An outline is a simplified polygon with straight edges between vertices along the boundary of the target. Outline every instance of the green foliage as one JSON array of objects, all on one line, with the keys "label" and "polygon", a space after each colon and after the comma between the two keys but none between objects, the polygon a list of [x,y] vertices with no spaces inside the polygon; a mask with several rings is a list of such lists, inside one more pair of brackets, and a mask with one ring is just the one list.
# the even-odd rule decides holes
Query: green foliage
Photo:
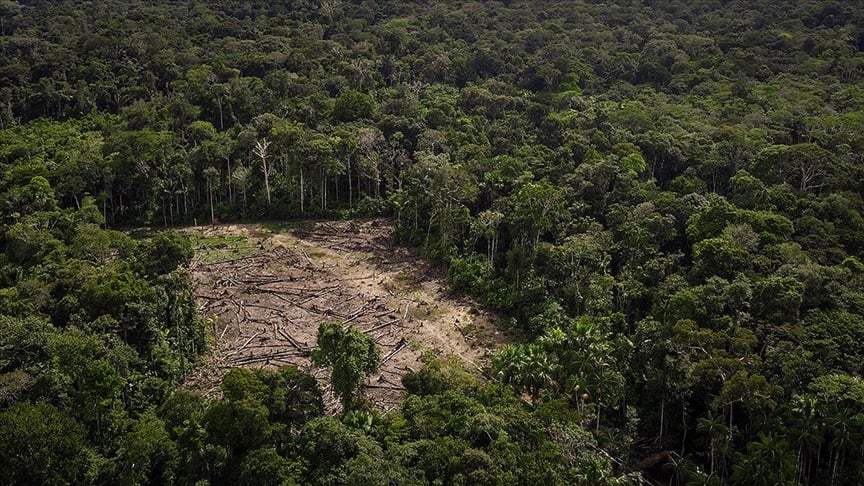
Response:
[{"label": "green foliage", "polygon": [[638,153],[631,153],[622,158],[619,163],[621,168],[626,171],[632,171],[638,174],[643,172],[647,169],[647,165],[642,155]]},{"label": "green foliage", "polygon": [[708,238],[693,245],[694,273],[697,278],[705,278],[714,275],[725,278],[732,278],[739,272],[748,270],[751,259],[746,249],[724,238]]},{"label": "green foliage", "polygon": [[203,423],[209,438],[213,443],[228,448],[238,455],[258,447],[265,443],[270,432],[270,424],[268,420],[268,411],[265,406],[255,401],[249,400],[229,401],[215,404],[208,409],[203,418]]},{"label": "green foliage", "polygon": [[48,403],[18,403],[0,413],[0,447],[3,451],[0,455],[0,477],[5,484],[57,484],[82,483],[86,481],[92,456],[85,438],[85,429],[72,418]]},{"label": "green foliage", "polygon": [[832,153],[813,143],[790,145],[778,145],[767,147],[757,154],[750,166],[750,171],[768,185],[787,183],[803,192],[814,191],[820,191],[826,188],[836,189],[844,187],[847,183],[839,179],[842,175],[839,161]]},{"label": "green foliage", "polygon": [[189,239],[174,231],[161,232],[143,246],[141,250],[141,262],[147,275],[158,275],[167,274],[180,266],[188,265],[193,255],[192,245]]},{"label": "green foliage", "polygon": [[116,480],[125,484],[147,484],[172,482],[175,478],[178,456],[176,444],[169,438],[164,422],[155,416],[149,414],[141,417],[133,430],[120,440],[118,450],[118,468]]},{"label": "green foliage", "polygon": [[[644,471],[650,482],[860,484],[860,410],[854,377],[861,374],[864,254],[862,36],[864,10],[855,2],[666,2],[627,2],[612,7],[594,2],[394,2],[200,3],[59,1],[0,4],[0,194],[0,403],[5,417],[47,415],[78,441],[79,430],[61,417],[81,422],[86,466],[71,460],[66,482],[181,483],[415,484],[425,482],[503,484],[608,484],[630,480],[614,472],[661,460]],[[230,372],[223,384],[226,401],[210,403],[172,390],[204,349],[204,331],[184,267],[192,260],[190,243],[173,231],[137,241],[107,227],[174,226],[243,219],[393,215],[399,241],[418,245],[448,272],[454,291],[476,294],[527,334],[492,359],[496,384],[483,386],[443,360],[405,378],[411,397],[389,417],[358,410],[334,424],[314,420],[323,410],[317,384],[297,370]],[[333,368],[333,384],[348,406],[379,356],[364,336],[331,326],[323,329],[317,361]],[[31,475],[64,467],[49,453],[31,449],[6,461],[34,459]],[[347,452],[330,462],[312,443],[316,430]],[[50,482],[49,477],[23,477],[10,482]],[[28,404],[42,399],[50,400],[58,410]],[[615,468],[593,446],[621,461]],[[531,395],[530,404],[520,404],[514,393]],[[293,434],[310,439],[300,448]]]},{"label": "green foliage", "polygon": [[240,468],[239,483],[244,484],[255,484],[263,486],[289,486],[301,484],[300,479],[301,469],[299,465],[288,460],[278,454],[275,449],[259,449],[248,454],[241,464]]},{"label": "green foliage", "polygon": [[323,401],[317,382],[308,375],[293,367],[281,367],[277,371],[251,370],[244,368],[234,368],[223,377],[222,388],[226,398],[232,401],[238,401],[248,399],[259,403],[267,409],[270,421],[295,426],[301,426],[309,420],[323,414]]},{"label": "green foliage", "polygon": [[423,368],[416,372],[409,373],[403,377],[402,382],[410,394],[419,396],[439,394],[449,390],[460,390],[479,385],[478,377],[465,369],[457,359],[453,356],[444,358],[434,358],[424,364]]},{"label": "green foliage", "polygon": [[451,284],[455,291],[467,293],[474,292],[485,288],[489,279],[492,277],[492,268],[491,263],[480,255],[475,255],[471,257],[461,258],[455,258],[450,261],[449,271]]},{"label": "green foliage", "polygon": [[8,202],[9,206],[8,211],[10,215],[26,215],[41,211],[51,211],[57,209],[55,193],[48,180],[41,176],[34,176],[27,185],[17,188],[9,195]]},{"label": "green foliage", "polygon": [[335,101],[333,109],[333,117],[336,122],[350,122],[365,119],[372,119],[376,108],[374,100],[367,94],[357,91],[349,90],[342,93]]},{"label": "green foliage", "polygon": [[493,371],[498,379],[513,386],[518,392],[527,392],[535,399],[544,391],[553,389],[554,381],[553,377],[557,367],[552,357],[548,356],[540,345],[533,344],[527,345],[508,345],[501,349],[496,355],[492,365]]},{"label": "green foliage", "polygon": [[381,359],[381,353],[374,341],[367,335],[352,327],[345,328],[339,321],[330,323],[322,323],[319,328],[316,348],[313,352],[312,359],[319,366],[328,366],[332,368],[331,375],[331,381],[334,391],[340,399],[345,409],[351,408],[355,398],[355,394],[361,389],[365,376],[377,370]]}]

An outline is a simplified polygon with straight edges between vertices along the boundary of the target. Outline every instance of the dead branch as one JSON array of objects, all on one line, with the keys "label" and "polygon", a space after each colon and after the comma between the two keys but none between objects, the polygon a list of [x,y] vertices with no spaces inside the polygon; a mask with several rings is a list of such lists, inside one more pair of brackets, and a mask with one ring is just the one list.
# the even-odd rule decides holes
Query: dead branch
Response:
[{"label": "dead branch", "polygon": [[259,254],[248,255],[248,256],[231,259],[228,259],[210,263],[205,265],[213,267],[211,266],[230,264],[234,264],[238,262],[244,261],[260,257],[266,255],[258,253]]},{"label": "dead branch", "polygon": [[374,297],[368,300],[358,309],[353,313],[346,317],[342,324],[347,324],[359,317],[363,312],[369,304],[377,302],[378,298]]},{"label": "dead branch", "polygon": [[283,351],[281,352],[273,352],[265,354],[255,355],[249,355],[232,360],[226,365],[221,365],[220,368],[227,368],[269,361],[276,359],[297,358],[302,356],[293,351]]},{"label": "dead branch", "polygon": [[384,389],[397,390],[401,391],[406,389],[403,387],[394,386],[386,385],[366,385],[366,388],[379,389]]},{"label": "dead branch", "polygon": [[303,256],[306,260],[307,261],[309,266],[313,268],[314,268],[314,264],[311,259],[308,255],[305,250],[301,250],[301,252]]},{"label": "dead branch", "polygon": [[220,336],[219,340],[221,341],[226,333],[229,326],[230,326],[231,322],[229,322],[231,321],[227,322]]},{"label": "dead branch", "polygon": [[248,345],[251,341],[262,334],[263,333],[259,331],[249,338],[237,351],[237,353],[242,352]]},{"label": "dead branch", "polygon": [[366,330],[363,330],[364,333],[370,333],[399,322],[401,319],[397,318],[397,319],[389,321],[383,323]]},{"label": "dead branch", "polygon": [[397,354],[408,346],[408,341],[402,338],[396,348],[385,355],[381,362],[382,365],[391,359]]},{"label": "dead branch", "polygon": [[281,336],[286,340],[299,351],[304,352],[308,350],[308,346],[301,346],[289,335],[281,329],[277,327],[277,333]]},{"label": "dead branch", "polygon": [[262,309],[274,311],[278,313],[283,313],[285,309],[282,309],[274,307],[261,304],[255,304],[249,303],[251,304],[246,304],[246,306],[256,308],[260,308]]}]

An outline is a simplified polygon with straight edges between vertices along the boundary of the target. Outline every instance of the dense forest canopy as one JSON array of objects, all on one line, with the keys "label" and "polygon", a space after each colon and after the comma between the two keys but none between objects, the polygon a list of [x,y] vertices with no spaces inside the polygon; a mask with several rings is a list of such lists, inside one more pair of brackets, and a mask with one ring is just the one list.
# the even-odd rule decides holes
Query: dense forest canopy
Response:
[{"label": "dense forest canopy", "polygon": [[[250,484],[652,484],[863,484],[864,468],[864,6],[860,2],[735,0],[425,2],[388,0],[239,2],[0,0],[0,243],[0,482],[8,484]],[[297,369],[231,371],[223,383],[224,401],[207,401],[176,387],[206,351],[206,318],[197,313],[186,265],[193,254],[190,241],[172,231],[133,234],[116,230],[246,220],[383,216],[392,217],[400,238],[448,271],[453,291],[475,295],[527,336],[497,352],[484,379],[467,372],[454,360],[436,358],[404,380],[408,394],[400,408],[381,415],[356,395],[357,381],[379,356],[356,336],[322,326],[321,362],[342,370],[345,413],[325,417],[317,382]]]}]

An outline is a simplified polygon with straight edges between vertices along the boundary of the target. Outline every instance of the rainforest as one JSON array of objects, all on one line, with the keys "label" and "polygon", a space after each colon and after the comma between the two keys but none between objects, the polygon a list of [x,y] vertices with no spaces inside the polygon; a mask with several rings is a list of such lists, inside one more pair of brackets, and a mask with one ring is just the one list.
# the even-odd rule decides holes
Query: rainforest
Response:
[{"label": "rainforest", "polygon": [[262,2],[167,0],[0,0],[0,484],[43,485],[853,485],[864,479],[864,2],[807,0],[503,0],[499,1],[281,0]]}]

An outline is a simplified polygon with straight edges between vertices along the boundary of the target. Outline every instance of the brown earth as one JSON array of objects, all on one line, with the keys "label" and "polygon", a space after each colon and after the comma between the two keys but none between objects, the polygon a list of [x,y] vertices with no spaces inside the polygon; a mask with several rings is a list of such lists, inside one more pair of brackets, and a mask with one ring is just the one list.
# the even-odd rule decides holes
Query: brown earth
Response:
[{"label": "brown earth", "polygon": [[201,242],[191,267],[199,310],[212,319],[213,351],[203,366],[187,379],[185,386],[210,397],[218,397],[221,378],[232,367],[269,368],[292,364],[311,373],[321,382],[328,410],[339,408],[327,381],[328,371],[314,367],[308,356],[315,343],[319,323],[337,319],[372,336],[381,348],[383,357],[380,369],[367,380],[365,393],[382,411],[395,407],[403,392],[401,377],[421,367],[424,353],[458,356],[468,367],[483,369],[492,352],[508,340],[496,325],[498,318],[469,299],[449,296],[441,276],[420,257],[393,244],[392,228],[387,221],[378,219],[346,222],[313,222],[288,225],[275,229],[256,224],[215,226],[186,230]]}]

